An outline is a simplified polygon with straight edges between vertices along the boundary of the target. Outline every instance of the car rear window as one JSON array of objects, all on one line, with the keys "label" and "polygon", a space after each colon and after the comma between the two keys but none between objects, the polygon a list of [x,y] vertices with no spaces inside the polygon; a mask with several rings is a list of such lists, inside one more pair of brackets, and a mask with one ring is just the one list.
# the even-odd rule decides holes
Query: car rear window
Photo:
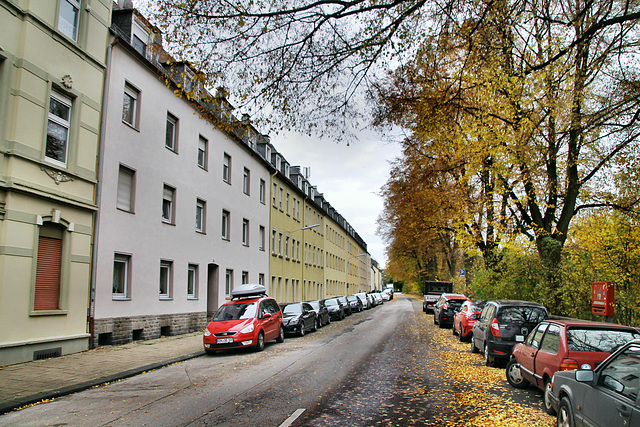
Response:
[{"label": "car rear window", "polygon": [[249,303],[244,303],[224,305],[220,307],[214,316],[212,320],[215,321],[223,321],[245,319],[254,318],[256,314],[257,302],[253,302]]},{"label": "car rear window", "polygon": [[338,301],[335,299],[328,299],[325,301],[325,305],[329,306],[333,306],[338,305]]},{"label": "car rear window", "polygon": [[315,310],[319,310],[320,308],[319,302],[317,301],[311,301],[313,302],[309,302],[309,303],[314,309]]},{"label": "car rear window", "polygon": [[283,311],[283,314],[298,314],[302,313],[302,309],[300,304],[289,304],[284,307],[282,311]]},{"label": "car rear window", "polygon": [[512,307],[503,307],[499,312],[497,317],[500,323],[534,323],[536,324],[547,318],[547,313],[543,308],[522,306],[514,306]]},{"label": "car rear window", "polygon": [[465,299],[451,299],[447,301],[447,304],[452,308],[457,308],[461,306],[466,301],[468,301]]},{"label": "car rear window", "polygon": [[571,328],[567,330],[567,342],[569,351],[605,352],[610,353],[614,352],[616,349],[632,339],[640,338],[640,334],[629,331],[610,329],[598,329],[576,328]]}]

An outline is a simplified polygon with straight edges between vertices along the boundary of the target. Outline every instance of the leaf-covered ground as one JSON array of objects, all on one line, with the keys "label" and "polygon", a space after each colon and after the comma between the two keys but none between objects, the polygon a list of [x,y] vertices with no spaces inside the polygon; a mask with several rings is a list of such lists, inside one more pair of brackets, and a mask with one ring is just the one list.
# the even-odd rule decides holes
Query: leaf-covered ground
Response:
[{"label": "leaf-covered ground", "polygon": [[520,391],[511,388],[506,381],[504,368],[483,367],[481,354],[471,354],[469,344],[460,342],[452,334],[450,329],[441,329],[434,325],[432,316],[421,312],[421,301],[412,300],[413,311],[407,314],[403,323],[384,340],[384,344],[374,350],[370,359],[357,370],[350,381],[324,400],[318,408],[308,412],[294,425],[323,426],[512,426],[552,427],[555,423],[555,418],[548,415],[542,410],[540,394],[533,390]]}]

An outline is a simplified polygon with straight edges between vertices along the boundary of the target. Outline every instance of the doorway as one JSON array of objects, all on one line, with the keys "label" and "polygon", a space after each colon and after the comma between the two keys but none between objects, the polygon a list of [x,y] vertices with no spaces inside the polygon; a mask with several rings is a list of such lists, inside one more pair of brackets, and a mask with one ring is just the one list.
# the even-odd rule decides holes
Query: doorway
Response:
[{"label": "doorway", "polygon": [[219,306],[219,266],[213,263],[208,265],[207,284],[207,318],[210,319],[212,318]]}]

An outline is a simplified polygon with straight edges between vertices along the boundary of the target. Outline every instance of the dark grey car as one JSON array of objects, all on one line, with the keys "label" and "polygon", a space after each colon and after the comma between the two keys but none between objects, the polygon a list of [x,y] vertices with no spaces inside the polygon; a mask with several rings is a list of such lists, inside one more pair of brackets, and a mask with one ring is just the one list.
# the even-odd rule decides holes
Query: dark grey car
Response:
[{"label": "dark grey car", "polygon": [[472,331],[471,351],[475,353],[481,351],[484,355],[484,361],[486,366],[493,366],[497,359],[506,363],[510,358],[513,348],[517,343],[524,342],[525,339],[538,323],[549,318],[546,308],[540,304],[534,302],[514,300],[496,300],[487,302],[475,324]]},{"label": "dark grey car", "polygon": [[313,301],[308,302],[313,308],[316,313],[317,319],[317,324],[318,328],[322,327],[330,323],[331,319],[327,308],[325,304],[324,300],[317,300]]},{"label": "dark grey car", "polygon": [[557,426],[562,427],[587,426],[608,426],[615,427],[640,426],[640,340],[634,340],[626,344],[606,359],[594,370],[560,371],[555,373],[552,383],[551,404],[557,413]]}]

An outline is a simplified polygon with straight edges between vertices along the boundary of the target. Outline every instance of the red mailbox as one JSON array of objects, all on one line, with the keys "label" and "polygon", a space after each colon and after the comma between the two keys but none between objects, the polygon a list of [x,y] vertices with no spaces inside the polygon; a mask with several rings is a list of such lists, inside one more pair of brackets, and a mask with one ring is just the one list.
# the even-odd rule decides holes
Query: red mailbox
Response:
[{"label": "red mailbox", "polygon": [[592,313],[595,314],[607,316],[614,316],[615,288],[613,283],[607,282],[594,282],[592,285]]}]

